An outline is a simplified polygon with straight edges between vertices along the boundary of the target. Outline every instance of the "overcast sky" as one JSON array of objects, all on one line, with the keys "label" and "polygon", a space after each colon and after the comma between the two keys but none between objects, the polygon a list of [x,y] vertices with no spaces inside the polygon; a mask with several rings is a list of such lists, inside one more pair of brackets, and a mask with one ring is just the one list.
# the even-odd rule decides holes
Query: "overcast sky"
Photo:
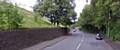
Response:
[{"label": "overcast sky", "polygon": [[11,2],[16,3],[17,3],[17,5],[30,11],[32,11],[32,7],[35,5],[36,1],[37,0],[10,0]]},{"label": "overcast sky", "polygon": [[[35,5],[36,1],[37,0],[11,0],[11,2],[19,4],[17,5],[19,6],[26,9],[30,11],[32,11],[32,7]],[[81,11],[82,13],[82,10],[86,4],[90,4],[88,3],[90,2],[86,3],[86,0],[75,0],[76,5],[75,12],[76,10],[78,17]]]},{"label": "overcast sky", "polygon": [[90,0],[89,1],[88,3],[86,3],[86,0],[75,0],[76,5],[75,10],[77,13],[77,17],[79,17],[81,12],[82,12],[83,9],[86,4],[91,4],[90,3]]}]

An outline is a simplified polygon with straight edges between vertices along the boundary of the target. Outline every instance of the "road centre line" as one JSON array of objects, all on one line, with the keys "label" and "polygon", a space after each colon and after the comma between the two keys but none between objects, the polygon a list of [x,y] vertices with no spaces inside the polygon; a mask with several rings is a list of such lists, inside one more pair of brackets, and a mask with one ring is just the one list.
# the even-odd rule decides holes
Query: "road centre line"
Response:
[{"label": "road centre line", "polygon": [[80,42],[77,47],[76,50],[80,50],[79,49],[81,46],[83,42],[85,37],[84,36],[83,34],[81,41],[80,39]]}]

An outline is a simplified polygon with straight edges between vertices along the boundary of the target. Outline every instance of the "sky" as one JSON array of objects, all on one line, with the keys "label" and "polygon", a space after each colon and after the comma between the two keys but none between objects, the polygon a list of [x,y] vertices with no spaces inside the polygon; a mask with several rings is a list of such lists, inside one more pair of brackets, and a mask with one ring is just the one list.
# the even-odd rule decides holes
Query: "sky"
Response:
[{"label": "sky", "polygon": [[17,5],[30,11],[32,11],[32,7],[35,5],[36,1],[37,0],[9,0],[13,3],[16,3]]},{"label": "sky", "polygon": [[[9,0],[13,3],[16,3],[17,5],[30,11],[32,11],[32,7],[35,5],[36,1],[37,0]],[[90,0],[88,3],[86,3],[86,0],[75,0],[76,5],[75,10],[77,13],[77,17],[79,17],[81,12],[82,12],[83,9],[86,4],[89,4],[90,4]]]},{"label": "sky", "polygon": [[88,3],[86,3],[86,0],[75,0],[76,5],[75,10],[77,13],[77,17],[81,16],[80,15],[80,14],[85,6],[87,4],[91,4],[90,3],[90,0],[89,1]]}]

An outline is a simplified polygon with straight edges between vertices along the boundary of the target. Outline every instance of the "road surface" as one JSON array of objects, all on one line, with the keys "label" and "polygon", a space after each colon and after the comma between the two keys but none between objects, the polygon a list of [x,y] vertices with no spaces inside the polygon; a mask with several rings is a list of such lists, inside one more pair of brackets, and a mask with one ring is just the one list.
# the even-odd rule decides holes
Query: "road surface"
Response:
[{"label": "road surface", "polygon": [[[74,30],[71,30],[72,35],[67,37],[67,38],[61,41],[56,44],[55,44],[52,46],[47,47],[44,49],[42,50],[113,50],[107,43],[106,44],[104,40],[97,40],[95,39],[95,35],[82,32],[81,32],[77,29]],[[77,32],[72,32],[75,31]]]}]

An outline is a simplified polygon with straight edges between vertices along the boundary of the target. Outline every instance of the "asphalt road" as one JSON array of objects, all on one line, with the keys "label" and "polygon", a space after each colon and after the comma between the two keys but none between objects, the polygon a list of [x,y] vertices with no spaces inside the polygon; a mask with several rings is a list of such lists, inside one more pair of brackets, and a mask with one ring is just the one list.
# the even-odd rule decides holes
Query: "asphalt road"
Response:
[{"label": "asphalt road", "polygon": [[[42,50],[114,50],[103,40],[97,40],[95,39],[95,35],[82,32],[77,29],[73,30],[71,30],[72,35],[67,37],[67,38],[61,41],[56,44],[55,44],[52,46],[47,47],[44,49]],[[76,32],[72,32],[75,31],[76,30]]]}]

